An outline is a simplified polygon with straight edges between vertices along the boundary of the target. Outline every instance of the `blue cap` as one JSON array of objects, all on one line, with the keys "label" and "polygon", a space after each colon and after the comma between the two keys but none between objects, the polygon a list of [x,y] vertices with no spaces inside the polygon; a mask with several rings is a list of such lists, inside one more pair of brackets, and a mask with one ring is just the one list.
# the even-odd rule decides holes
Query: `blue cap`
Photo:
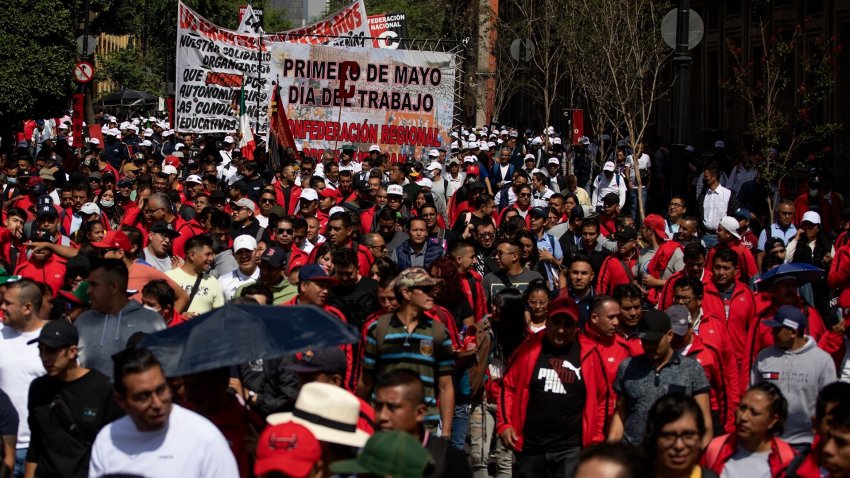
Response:
[{"label": "blue cap", "polygon": [[751,212],[746,208],[740,207],[733,214],[736,219],[743,219],[750,220],[751,218]]},{"label": "blue cap", "polygon": [[299,282],[311,281],[316,282],[323,281],[329,283],[329,285],[336,285],[337,281],[328,275],[324,268],[317,264],[309,264],[302,266],[299,270]]},{"label": "blue cap", "polygon": [[784,305],[779,308],[772,319],[764,321],[764,325],[772,328],[785,327],[797,330],[804,329],[807,325],[807,318],[800,308],[790,305]]}]

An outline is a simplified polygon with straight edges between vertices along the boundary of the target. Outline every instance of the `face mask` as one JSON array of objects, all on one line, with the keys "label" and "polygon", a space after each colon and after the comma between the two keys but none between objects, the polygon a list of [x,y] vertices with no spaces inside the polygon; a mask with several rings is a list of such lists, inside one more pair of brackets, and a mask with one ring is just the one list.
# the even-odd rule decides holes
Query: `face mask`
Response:
[{"label": "face mask", "polygon": [[12,185],[18,184],[17,183],[17,178],[7,178],[7,184]]},{"label": "face mask", "polygon": [[114,206],[114,201],[110,200],[101,200],[100,203],[101,206],[108,208]]},{"label": "face mask", "polygon": [[151,306],[145,304],[144,306],[143,304],[143,308],[154,312],[158,314],[159,314],[160,311],[158,309]]}]

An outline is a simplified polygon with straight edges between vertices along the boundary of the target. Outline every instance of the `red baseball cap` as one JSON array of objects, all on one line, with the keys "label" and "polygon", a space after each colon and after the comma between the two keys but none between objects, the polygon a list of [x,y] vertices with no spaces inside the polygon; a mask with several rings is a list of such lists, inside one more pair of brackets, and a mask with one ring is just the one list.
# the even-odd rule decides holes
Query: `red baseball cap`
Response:
[{"label": "red baseball cap", "polygon": [[305,478],[321,458],[321,450],[319,442],[307,428],[299,424],[291,422],[287,422],[266,427],[260,436],[258,441],[254,471],[257,476],[276,471],[294,478]]},{"label": "red baseball cap", "polygon": [[320,197],[321,196],[327,198],[337,199],[338,195],[337,190],[330,188],[327,187],[323,189],[319,192]]},{"label": "red baseball cap", "polygon": [[118,230],[119,231],[110,231],[104,236],[103,241],[91,243],[93,247],[101,249],[121,249],[126,253],[130,252],[132,246],[128,237],[122,231]]},{"label": "red baseball cap", "polygon": [[478,176],[480,172],[479,167],[475,165],[471,165],[466,168],[466,173],[467,175],[471,175]]},{"label": "red baseball cap", "polygon": [[650,214],[645,217],[643,222],[645,226],[653,230],[658,237],[663,240],[667,238],[666,230],[665,225],[665,221],[660,215],[656,214]]},{"label": "red baseball cap", "polygon": [[568,316],[578,323],[579,319],[579,310],[573,299],[567,296],[559,296],[552,300],[549,306],[549,316],[552,317],[559,315],[564,315]]}]

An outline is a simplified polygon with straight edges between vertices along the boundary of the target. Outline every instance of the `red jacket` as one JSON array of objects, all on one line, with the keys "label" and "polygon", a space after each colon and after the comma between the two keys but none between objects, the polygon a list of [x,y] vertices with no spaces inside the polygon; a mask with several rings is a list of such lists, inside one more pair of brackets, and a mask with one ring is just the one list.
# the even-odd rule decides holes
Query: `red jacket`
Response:
[{"label": "red jacket", "polygon": [[[846,333],[839,333],[833,330],[829,330],[822,336],[818,342],[818,347],[830,354],[835,363],[837,374],[841,378],[841,365],[846,353]],[[845,320],[845,327],[850,326],[850,320]]]},{"label": "red jacket", "polygon": [[[673,305],[674,287],[675,282],[687,274],[686,270],[682,270],[670,276],[659,294],[659,300],[657,306],[657,310],[665,310]],[[712,280],[712,274],[709,269],[703,269],[703,273],[700,280],[705,288]]]},{"label": "red jacket", "polygon": [[[702,458],[700,463],[702,467],[710,469],[720,476],[726,463],[738,450],[737,439],[735,432],[729,434],[715,437],[708,446]],[[768,459],[772,478],[777,478],[783,475],[784,470],[789,466],[796,454],[794,450],[788,443],[777,437],[771,438],[771,449]]]},{"label": "red jacket", "polygon": [[725,301],[712,281],[704,287],[704,293],[702,301],[702,308],[705,313],[726,319],[728,335],[739,369],[745,359],[746,341],[747,332],[755,320],[755,300],[751,291],[747,286],[740,282],[736,282],[728,308],[728,317]]},{"label": "red jacket", "polygon": [[[831,195],[832,200],[831,202],[822,196],[819,197],[820,203],[820,209],[819,213],[822,223],[822,229],[828,233],[838,222],[843,205],[841,201],[833,191]],[[801,224],[803,215],[810,210],[810,206],[808,192],[808,187],[806,191],[799,195],[794,202],[795,209],[794,220],[794,224],[798,226]]]},{"label": "red jacket", "polygon": [[[524,341],[515,352],[510,365],[502,382],[501,396],[497,408],[497,433],[501,433],[512,427],[517,437],[516,450],[522,452],[523,442],[523,432],[529,396],[529,387],[534,369],[542,349],[542,343],[547,334],[533,334]],[[600,407],[607,409],[612,398],[608,393],[608,387],[601,356],[596,348],[586,349],[581,347],[581,370],[587,392],[582,420],[582,442],[584,447],[604,441],[604,437],[598,435],[600,430],[606,428],[598,424]]]},{"label": "red jacket", "polygon": [[[358,243],[356,250],[358,258],[359,273],[363,276],[370,277],[371,267],[374,262],[373,256],[368,248],[362,244]],[[318,247],[314,247],[310,254],[308,262],[311,263],[316,263],[316,255],[318,251]],[[351,239],[345,247],[352,248],[355,244]]]},{"label": "red jacket", "polygon": [[460,281],[462,290],[473,310],[476,323],[482,319],[486,313],[486,299],[484,293],[481,275],[474,271],[468,271],[466,277],[462,277]]},{"label": "red jacket", "polygon": [[850,243],[836,250],[835,257],[832,259],[827,277],[827,283],[830,288],[839,290],[839,293],[850,286]]},{"label": "red jacket", "polygon": [[637,259],[637,253],[632,258],[624,260],[615,255],[606,257],[601,266],[597,283],[596,290],[598,294],[603,294],[612,295],[614,288],[618,285],[629,284],[635,275],[627,272],[623,264],[630,269],[635,266]]},{"label": "red jacket", "polygon": [[181,235],[172,241],[172,250],[173,255],[183,258],[185,253],[184,246],[188,239],[196,235],[202,234],[207,231],[198,223],[196,219],[192,219],[191,221],[185,222],[176,229]]},{"label": "red jacket", "polygon": [[19,263],[15,269],[14,274],[34,281],[43,283],[50,287],[53,291],[53,297],[57,296],[59,291],[64,285],[64,280],[66,269],[66,261],[53,253],[50,258],[43,264],[38,264],[32,261]]},{"label": "red jacket", "polygon": [[297,203],[300,198],[301,190],[300,186],[292,185],[289,189],[289,199],[288,203],[280,182],[276,182],[274,185],[276,200],[277,204],[282,206],[288,215],[295,215],[295,208]]},{"label": "red jacket", "polygon": [[[742,391],[748,387],[750,370],[759,352],[764,349],[773,345],[772,329],[763,323],[763,321],[772,319],[776,312],[777,308],[773,303],[770,294],[760,292],[755,294],[756,304],[756,325],[750,328],[747,335],[746,352],[746,360],[742,365],[741,373]],[[808,324],[806,333],[814,338],[817,343],[827,331],[821,317],[815,308],[807,305],[800,299],[798,306],[807,316]]]},{"label": "red jacket", "polygon": [[603,440],[607,437],[609,421],[607,417],[612,417],[616,410],[616,395],[613,386],[620,365],[626,358],[633,356],[628,344],[619,334],[609,338],[600,336],[588,325],[578,336],[580,345],[583,350],[595,349],[600,355],[608,389],[608,395],[611,399],[607,401],[607,409],[601,402],[597,408],[600,414],[598,418],[598,428],[594,440]]},{"label": "red jacket", "polygon": [[698,361],[703,368],[707,379],[711,385],[710,398],[710,409],[716,411],[722,421],[725,432],[732,433],[735,429],[735,412],[740,401],[738,370],[733,358],[729,354],[725,354],[715,347],[706,343],[698,336],[694,335],[694,339],[690,347],[685,355]]},{"label": "red jacket", "polygon": [[740,240],[735,240],[727,245],[719,244],[715,247],[709,250],[707,254],[705,263],[707,267],[713,263],[713,258],[717,251],[724,249],[730,249],[736,253],[738,257],[738,266],[736,272],[736,279],[744,283],[749,283],[750,279],[759,275],[759,271],[752,253]]}]

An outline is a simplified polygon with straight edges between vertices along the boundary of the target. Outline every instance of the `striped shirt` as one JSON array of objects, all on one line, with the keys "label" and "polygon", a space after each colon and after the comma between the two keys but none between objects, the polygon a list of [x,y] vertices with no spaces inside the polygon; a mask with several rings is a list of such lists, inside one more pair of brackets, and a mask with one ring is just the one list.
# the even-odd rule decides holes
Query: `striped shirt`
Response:
[{"label": "striped shirt", "polygon": [[[436,388],[439,377],[452,374],[454,370],[454,359],[451,339],[441,323],[421,315],[414,330],[409,333],[406,326],[393,314],[380,350],[378,352],[376,336],[379,319],[368,325],[363,363],[363,371],[373,377],[398,369],[408,369],[418,374],[425,387],[425,400],[427,408],[425,422],[434,424],[441,419],[437,405]],[[435,336],[442,338],[442,342],[438,344],[434,341]],[[443,328],[441,332],[435,328]]]}]

